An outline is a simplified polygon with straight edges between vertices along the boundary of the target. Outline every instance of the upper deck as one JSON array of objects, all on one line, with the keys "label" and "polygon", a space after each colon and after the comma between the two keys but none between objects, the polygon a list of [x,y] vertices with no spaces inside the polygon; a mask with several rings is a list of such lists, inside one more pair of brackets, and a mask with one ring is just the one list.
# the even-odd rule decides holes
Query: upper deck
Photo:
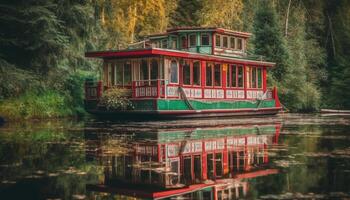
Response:
[{"label": "upper deck", "polygon": [[247,56],[247,44],[248,40],[251,35],[250,33],[234,31],[221,28],[211,27],[183,27],[179,28],[168,29],[165,33],[157,34],[150,35],[146,37],[146,46],[167,49],[171,49],[205,54],[226,56],[243,57]]}]

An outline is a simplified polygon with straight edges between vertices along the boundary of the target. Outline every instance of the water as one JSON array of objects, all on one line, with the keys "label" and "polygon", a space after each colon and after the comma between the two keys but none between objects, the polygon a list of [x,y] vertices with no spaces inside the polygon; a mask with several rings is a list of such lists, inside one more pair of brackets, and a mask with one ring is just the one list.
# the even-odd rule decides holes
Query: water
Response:
[{"label": "water", "polygon": [[350,198],[350,117],[342,116],[293,115],[266,118],[228,119],[210,119],[150,122],[116,122],[88,120],[78,122],[70,120],[8,124],[0,128],[0,199],[159,199],[346,199]]}]

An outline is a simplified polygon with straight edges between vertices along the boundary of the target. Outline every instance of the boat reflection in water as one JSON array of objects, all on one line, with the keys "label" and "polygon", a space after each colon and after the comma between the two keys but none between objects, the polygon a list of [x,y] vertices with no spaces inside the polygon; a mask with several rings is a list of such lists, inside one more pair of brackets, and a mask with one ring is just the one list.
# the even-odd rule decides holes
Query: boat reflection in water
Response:
[{"label": "boat reflection in water", "polygon": [[89,131],[85,132],[88,141],[87,154],[89,159],[95,159],[103,165],[105,177],[102,184],[87,185],[87,190],[92,191],[92,195],[98,196],[102,194],[116,195],[122,197],[133,197],[139,199],[212,199],[216,200],[242,198],[246,197],[249,187],[248,179],[278,173],[277,169],[269,168],[268,148],[278,143],[280,123],[249,125],[237,125],[226,127],[187,129],[154,130],[120,134],[108,133],[104,134],[100,132],[96,133]]}]

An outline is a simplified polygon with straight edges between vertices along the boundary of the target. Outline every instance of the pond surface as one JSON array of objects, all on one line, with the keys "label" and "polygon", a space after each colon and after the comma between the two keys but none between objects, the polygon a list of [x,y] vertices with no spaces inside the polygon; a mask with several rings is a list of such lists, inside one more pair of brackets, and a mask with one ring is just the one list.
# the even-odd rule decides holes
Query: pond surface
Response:
[{"label": "pond surface", "polygon": [[70,120],[7,124],[0,128],[0,199],[212,199],[350,199],[350,116],[330,116],[289,114],[274,117],[231,119],[210,119],[146,122],[123,122],[101,121],[90,119],[83,121],[74,121]]}]

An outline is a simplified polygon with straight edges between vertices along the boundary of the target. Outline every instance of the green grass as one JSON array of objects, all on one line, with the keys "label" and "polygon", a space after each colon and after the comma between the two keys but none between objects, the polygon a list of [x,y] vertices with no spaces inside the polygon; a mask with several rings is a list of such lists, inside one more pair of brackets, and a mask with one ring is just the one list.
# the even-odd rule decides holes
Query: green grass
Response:
[{"label": "green grass", "polygon": [[56,118],[72,116],[76,114],[75,108],[70,105],[68,98],[61,94],[55,91],[48,90],[38,93],[32,92],[28,92],[21,96],[17,98],[12,98],[0,101],[0,116],[8,120],[38,119],[51,118]]}]

